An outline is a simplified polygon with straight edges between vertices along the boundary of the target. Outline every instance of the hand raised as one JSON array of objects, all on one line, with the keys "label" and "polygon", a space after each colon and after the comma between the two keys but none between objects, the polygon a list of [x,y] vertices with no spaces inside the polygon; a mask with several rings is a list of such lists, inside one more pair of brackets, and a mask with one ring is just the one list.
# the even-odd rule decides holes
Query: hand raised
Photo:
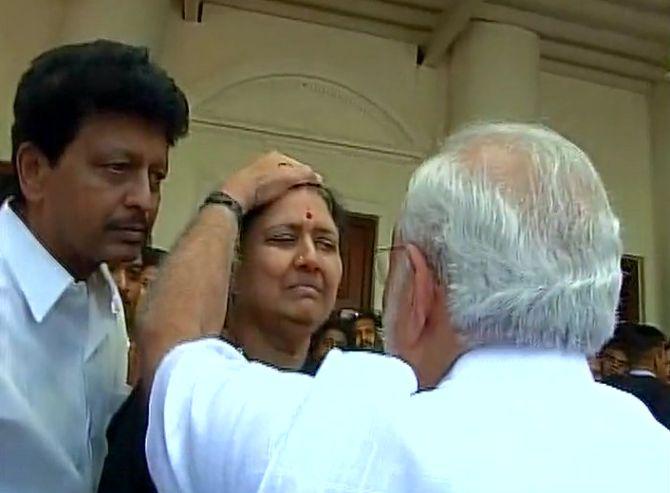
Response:
[{"label": "hand raised", "polygon": [[245,212],[259,206],[277,199],[293,186],[304,184],[321,184],[322,178],[308,166],[298,161],[276,151],[272,151],[259,157],[250,164],[235,173],[225,181],[221,189],[239,202]]}]

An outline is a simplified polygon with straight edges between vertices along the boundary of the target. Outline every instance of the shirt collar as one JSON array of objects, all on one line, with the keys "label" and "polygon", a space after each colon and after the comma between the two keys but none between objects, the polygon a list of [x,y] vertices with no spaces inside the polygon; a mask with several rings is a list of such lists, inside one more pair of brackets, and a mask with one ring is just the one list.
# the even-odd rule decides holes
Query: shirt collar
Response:
[{"label": "shirt collar", "polygon": [[629,375],[634,376],[647,376],[655,378],[657,378],[657,375],[653,372],[649,370],[641,369],[633,369],[629,371]]},{"label": "shirt collar", "polygon": [[544,385],[552,385],[556,383],[583,381],[594,382],[585,355],[577,353],[569,353],[556,350],[547,350],[527,348],[514,348],[492,347],[475,349],[464,354],[457,360],[438,386],[448,385],[450,381],[471,379],[481,383],[488,381],[496,385],[503,385],[532,381],[539,381]]},{"label": "shirt collar", "polygon": [[[9,205],[10,200],[6,200],[0,208],[0,236],[3,240],[0,244],[0,251],[6,259],[10,270],[26,300],[36,322],[40,323],[70,285],[74,283],[74,279],[69,273],[43,246]],[[104,265],[101,274],[108,286],[112,281],[108,271]]]}]

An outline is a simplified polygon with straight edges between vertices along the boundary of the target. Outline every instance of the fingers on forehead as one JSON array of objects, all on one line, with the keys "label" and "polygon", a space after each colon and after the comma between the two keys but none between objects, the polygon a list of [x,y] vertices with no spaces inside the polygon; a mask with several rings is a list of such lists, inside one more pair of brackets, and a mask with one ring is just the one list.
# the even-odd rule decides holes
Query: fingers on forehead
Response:
[{"label": "fingers on forehead", "polygon": [[270,154],[270,158],[277,161],[279,163],[287,163],[296,166],[305,166],[297,160],[285,154],[281,153],[277,151],[272,151]]}]

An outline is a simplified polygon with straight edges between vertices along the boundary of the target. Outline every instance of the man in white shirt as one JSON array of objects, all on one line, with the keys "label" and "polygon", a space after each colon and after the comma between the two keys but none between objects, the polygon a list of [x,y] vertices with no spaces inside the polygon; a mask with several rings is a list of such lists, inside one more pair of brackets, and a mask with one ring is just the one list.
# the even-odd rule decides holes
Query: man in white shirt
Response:
[{"label": "man in white shirt", "polygon": [[[211,339],[176,345],[208,334],[223,321],[229,271],[237,227],[232,211],[214,205],[204,208],[169,260],[146,313],[141,340],[147,354],[145,380],[157,369],[151,393],[147,454],[150,470],[160,492],[260,491],[265,492],[590,492],[665,491],[670,484],[670,435],[633,396],[594,382],[586,360],[612,333],[621,281],[619,223],[612,211],[600,179],[587,156],[573,144],[545,127],[515,124],[482,124],[460,131],[448,139],[440,153],[425,162],[413,175],[395,234],[385,296],[386,348],[394,357],[331,350],[315,378],[286,374],[258,363],[250,363],[227,343]],[[279,196],[292,179],[309,179],[302,167],[292,173],[268,157],[230,178],[222,187],[246,209]],[[176,286],[192,295],[188,304],[170,308],[180,294]],[[191,272],[198,272],[198,283],[187,281]]]},{"label": "man in white shirt", "polygon": [[57,48],[36,58],[20,81],[15,99],[12,135],[12,160],[16,173],[15,195],[0,206],[0,493],[88,493],[95,491],[106,452],[105,430],[110,419],[126,395],[127,343],[120,297],[105,264],[132,260],[139,255],[158,207],[161,181],[167,172],[167,148],[186,132],[189,112],[183,94],[164,72],[149,61],[146,50],[113,42],[101,41]]}]

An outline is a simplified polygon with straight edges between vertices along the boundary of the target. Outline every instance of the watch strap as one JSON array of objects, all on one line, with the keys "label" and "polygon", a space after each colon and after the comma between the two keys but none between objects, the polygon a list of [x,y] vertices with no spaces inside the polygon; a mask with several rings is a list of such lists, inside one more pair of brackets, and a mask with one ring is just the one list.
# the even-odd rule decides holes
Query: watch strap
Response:
[{"label": "watch strap", "polygon": [[228,194],[222,191],[218,190],[210,193],[203,202],[201,209],[209,205],[221,205],[228,208],[235,214],[238,225],[241,224],[244,214],[242,207],[238,201]]}]

